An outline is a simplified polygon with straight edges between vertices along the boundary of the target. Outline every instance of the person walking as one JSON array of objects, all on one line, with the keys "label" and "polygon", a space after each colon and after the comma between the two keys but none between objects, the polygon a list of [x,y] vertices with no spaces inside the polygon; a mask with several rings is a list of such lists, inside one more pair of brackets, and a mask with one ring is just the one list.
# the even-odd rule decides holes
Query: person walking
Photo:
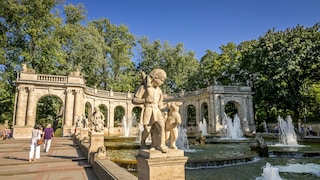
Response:
[{"label": "person walking", "polygon": [[41,127],[40,125],[36,125],[32,130],[32,134],[30,144],[29,161],[30,163],[32,160],[35,161],[40,158],[40,145],[37,144],[39,143],[37,143],[39,139],[41,139],[42,132]]},{"label": "person walking", "polygon": [[49,152],[49,150],[51,146],[51,141],[53,140],[54,136],[54,131],[52,127],[51,128],[51,124],[48,124],[44,130],[44,152]]}]

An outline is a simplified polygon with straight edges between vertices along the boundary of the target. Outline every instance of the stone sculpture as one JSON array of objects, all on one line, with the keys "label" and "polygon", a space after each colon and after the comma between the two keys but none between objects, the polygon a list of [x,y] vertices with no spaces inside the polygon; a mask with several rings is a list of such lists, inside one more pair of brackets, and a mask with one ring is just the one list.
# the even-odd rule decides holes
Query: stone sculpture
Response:
[{"label": "stone sculpture", "polygon": [[182,104],[181,102],[171,102],[167,104],[169,111],[168,116],[166,120],[165,126],[166,136],[166,141],[169,141],[170,148],[173,149],[177,149],[176,145],[176,141],[178,137],[178,128],[177,128],[181,123],[181,117],[179,113],[179,106],[183,105]]},{"label": "stone sculpture", "polygon": [[86,117],[83,113],[82,118],[82,122],[83,128],[88,128],[88,118],[86,118]]},{"label": "stone sculpture", "polygon": [[163,103],[163,95],[162,91],[160,87],[164,82],[167,76],[165,71],[161,69],[154,69],[147,75],[142,71],[142,83],[134,95],[133,100],[132,98],[132,103],[138,105],[143,105],[144,107],[142,114],[141,119],[143,126],[143,131],[141,137],[141,149],[147,149],[146,140],[151,132],[151,149],[155,149],[160,151],[164,153],[167,151],[167,147],[165,143],[165,120],[164,113],[165,109]]},{"label": "stone sculpture", "polygon": [[261,157],[262,156],[267,157],[268,155],[268,146],[266,145],[262,136],[260,133],[257,133],[256,136],[250,146],[251,151],[257,151]]},{"label": "stone sculpture", "polygon": [[103,132],[104,128],[104,124],[105,124],[104,122],[105,118],[103,114],[100,110],[99,107],[95,107],[94,110],[94,112],[91,117],[91,131],[96,132]]},{"label": "stone sculpture", "polygon": [[82,121],[80,116],[77,116],[76,127],[81,127],[82,128],[83,124],[82,126]]}]

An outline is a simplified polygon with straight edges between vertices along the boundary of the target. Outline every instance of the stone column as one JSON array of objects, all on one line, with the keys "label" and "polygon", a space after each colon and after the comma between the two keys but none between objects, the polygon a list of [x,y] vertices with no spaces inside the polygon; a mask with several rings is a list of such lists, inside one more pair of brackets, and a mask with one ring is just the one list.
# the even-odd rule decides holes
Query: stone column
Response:
[{"label": "stone column", "polygon": [[250,131],[251,131],[255,132],[256,130],[255,121],[254,123],[254,118],[253,105],[254,107],[253,102],[251,94],[248,98],[248,107],[249,111],[248,109],[249,112],[248,121],[250,129]]},{"label": "stone column", "polygon": [[188,158],[184,154],[184,150],[175,150],[169,149],[167,153],[163,153],[157,150],[139,150],[138,156],[136,156],[138,167],[138,179],[159,180],[157,179],[166,180],[185,180],[185,164]]},{"label": "stone column", "polygon": [[70,127],[72,126],[73,108],[72,103],[72,90],[68,89],[67,88],[66,93],[65,114],[63,115],[65,115],[64,119],[65,117],[64,124],[65,126]]},{"label": "stone column", "polygon": [[113,104],[110,100],[109,105],[109,118],[111,119],[108,119],[109,123],[109,127],[112,128],[114,127],[114,109]]},{"label": "stone column", "polygon": [[25,121],[26,111],[25,113],[26,105],[26,98],[24,96],[25,91],[25,87],[18,87],[18,99],[17,103],[18,101],[17,109],[16,122],[16,126],[23,127],[21,126],[25,126]]},{"label": "stone column", "polygon": [[29,92],[28,96],[27,109],[27,120],[26,125],[32,127],[33,127],[35,122],[33,121],[34,119],[34,97],[35,99],[34,94],[34,87],[28,87],[28,92]]},{"label": "stone column", "polygon": [[245,95],[242,99],[243,105],[242,110],[243,108],[243,129],[245,133],[246,131],[246,133],[250,131],[249,128],[248,120],[249,118],[249,114],[248,103],[249,105],[248,101],[248,97],[246,96]]},{"label": "stone column", "polygon": [[210,128],[210,133],[215,133],[216,131],[216,125],[219,123],[216,120],[215,115],[216,111],[215,113],[215,99],[214,99],[215,97],[211,92],[209,96],[208,112],[209,123],[213,124],[212,125]]},{"label": "stone column", "polygon": [[220,112],[219,113],[221,120],[224,118],[225,108],[225,100],[223,95],[220,95]]},{"label": "stone column", "polygon": [[71,124],[75,125],[77,121],[77,119],[78,115],[81,119],[82,117],[81,107],[80,96],[81,90],[79,89],[77,90],[75,90],[75,95],[74,108],[73,123]]},{"label": "stone column", "polygon": [[[195,107],[196,109],[196,126],[199,127],[198,124],[199,126],[200,121],[202,121],[201,116],[201,110],[200,112],[201,106],[199,104],[199,100],[197,100],[196,103]],[[199,132],[199,129],[198,130]]]}]

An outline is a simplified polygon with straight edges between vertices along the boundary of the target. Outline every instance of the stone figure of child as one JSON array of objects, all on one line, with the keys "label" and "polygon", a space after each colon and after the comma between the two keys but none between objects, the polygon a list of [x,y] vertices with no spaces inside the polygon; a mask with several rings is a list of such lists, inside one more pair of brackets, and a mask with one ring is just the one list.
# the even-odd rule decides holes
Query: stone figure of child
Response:
[{"label": "stone figure of child", "polygon": [[176,141],[178,137],[178,125],[182,124],[181,123],[181,117],[179,113],[179,106],[183,105],[182,104],[181,102],[171,102],[167,104],[169,111],[168,116],[166,120],[165,126],[166,136],[166,140],[167,142],[170,138],[169,144],[171,149],[177,149],[176,145]]},{"label": "stone figure of child", "polygon": [[167,76],[165,71],[161,69],[153,69],[148,75],[142,74],[143,83],[140,86],[136,92],[132,100],[132,103],[138,105],[143,105],[144,107],[142,114],[142,118],[143,130],[141,140],[141,149],[147,149],[146,140],[150,133],[152,138],[151,149],[155,149],[159,150],[164,153],[167,151],[167,147],[165,144],[165,119],[163,113],[164,108],[163,101],[163,95],[162,91],[160,87],[164,82]]}]

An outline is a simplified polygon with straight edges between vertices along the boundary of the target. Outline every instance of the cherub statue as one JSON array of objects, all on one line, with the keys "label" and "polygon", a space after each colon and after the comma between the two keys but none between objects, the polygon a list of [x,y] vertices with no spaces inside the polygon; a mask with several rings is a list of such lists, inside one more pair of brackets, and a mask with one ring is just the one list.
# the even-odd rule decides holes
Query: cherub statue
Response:
[{"label": "cherub statue", "polygon": [[166,120],[165,126],[166,136],[166,140],[167,142],[170,138],[170,148],[173,149],[177,149],[176,144],[175,144],[178,137],[178,128],[177,128],[181,123],[181,117],[179,113],[179,106],[183,105],[182,104],[181,102],[171,102],[167,104],[169,111],[168,116]]}]

